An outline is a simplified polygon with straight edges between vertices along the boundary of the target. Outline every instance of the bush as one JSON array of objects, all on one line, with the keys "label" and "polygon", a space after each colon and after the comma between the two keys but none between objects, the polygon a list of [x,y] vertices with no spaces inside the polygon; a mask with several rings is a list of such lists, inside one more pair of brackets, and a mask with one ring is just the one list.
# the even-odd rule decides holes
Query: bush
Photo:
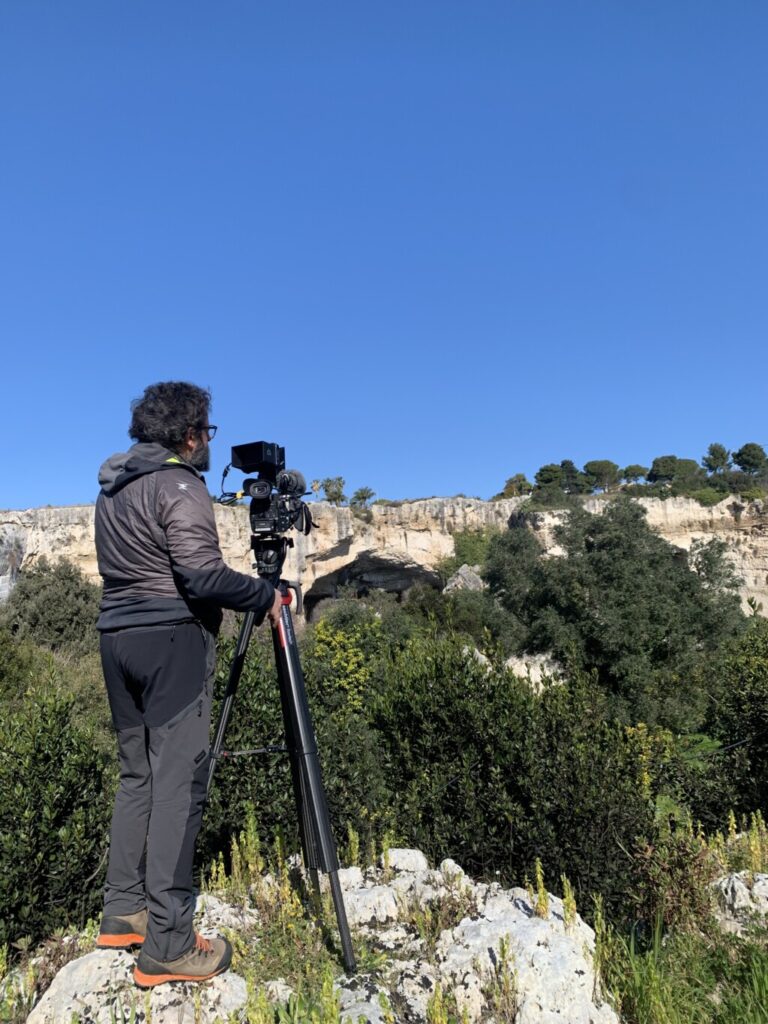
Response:
[{"label": "bush", "polygon": [[409,591],[404,610],[412,625],[411,634],[416,630],[432,634],[437,630],[444,633],[457,633],[463,635],[481,650],[485,651],[490,646],[498,646],[508,655],[516,652],[525,634],[525,630],[515,618],[504,610],[496,599],[486,590],[477,591],[459,590],[444,594],[432,587],[423,584],[412,587]]},{"label": "bush", "polygon": [[7,629],[0,627],[0,696],[5,710],[13,704],[23,700],[27,689],[36,679],[52,670],[52,665],[50,655],[38,649],[31,643],[23,641],[16,641]]},{"label": "bush", "polygon": [[42,557],[36,564],[22,571],[0,615],[0,623],[18,639],[26,639],[53,650],[60,650],[77,655],[95,651],[99,648],[96,624],[99,611],[100,588],[89,582],[79,568],[66,560],[50,563]]},{"label": "bush", "polygon": [[421,847],[436,861],[450,854],[472,873],[488,876],[498,871],[506,881],[518,884],[539,856],[549,879],[568,874],[583,898],[595,891],[603,891],[611,908],[625,902],[633,867],[622,852],[652,825],[653,808],[641,785],[641,768],[622,729],[603,722],[605,707],[599,692],[587,679],[547,688],[540,697],[499,664],[479,662],[460,637],[414,638],[393,662],[389,687],[377,697],[374,720],[392,800],[396,832],[404,841]]},{"label": "bush", "polygon": [[665,936],[660,925],[655,931],[648,949],[642,948],[635,935],[623,937],[609,931],[602,939],[601,958],[606,968],[603,981],[624,1024],[765,1024],[768,1001],[768,952],[763,931],[746,940],[730,935],[681,933]]},{"label": "bush", "polygon": [[765,489],[760,487],[750,487],[746,488],[742,488],[739,493],[739,496],[746,501],[753,501],[765,499],[767,493]]},{"label": "bush", "polygon": [[49,935],[55,929],[73,922],[81,926],[98,908],[101,898],[102,857],[106,850],[114,779],[109,771],[107,759],[95,749],[90,735],[74,720],[72,699],[55,693],[32,690],[24,705],[4,713],[0,734],[0,945],[27,936],[34,942]]},{"label": "bush", "polygon": [[[342,641],[336,628],[327,626],[306,644],[303,661],[334,833],[339,840],[351,825],[365,849],[389,830],[401,842],[422,848],[435,862],[452,855],[470,872],[519,884],[539,856],[549,880],[568,874],[585,903],[592,891],[602,891],[610,908],[626,907],[634,865],[621,851],[633,849],[636,836],[647,834],[653,822],[653,800],[642,784],[644,766],[623,728],[603,722],[606,702],[589,679],[548,688],[539,696],[496,661],[479,661],[461,636],[414,635],[401,644],[391,645],[381,631],[358,624]],[[262,841],[268,844],[281,831],[296,849],[296,813],[287,757],[272,755],[222,763],[218,769],[200,848],[203,863],[229,848],[231,836],[240,832],[250,803],[254,803]],[[226,744],[230,750],[282,742],[283,731],[272,651],[259,637],[249,652]],[[355,654],[337,661],[339,652]]]},{"label": "bush", "polygon": [[715,680],[713,688],[715,698],[710,713],[709,731],[731,749],[722,754],[723,769],[733,778],[739,799],[733,809],[745,812],[760,809],[764,815],[768,813],[768,621],[759,617],[750,618],[747,632],[727,648],[712,669]]},{"label": "bush", "polygon": [[[342,661],[333,667],[333,660],[347,641],[342,639],[338,647],[327,637],[317,654],[309,643],[303,658],[310,708],[318,743],[318,749],[334,834],[340,838],[351,824],[366,845],[387,828],[387,811],[391,797],[384,780],[379,744],[366,718],[373,659],[367,656],[363,664],[356,659],[349,675]],[[298,849],[298,823],[288,756],[280,753],[236,759],[219,764],[198,847],[200,862],[205,865],[220,852],[228,853],[232,836],[242,829],[250,805],[255,805],[261,840],[268,846],[277,834],[285,836],[291,849]],[[271,639],[258,634],[250,645],[226,739],[226,749],[233,750],[283,744],[285,735]],[[215,716],[218,712],[235,643],[220,643]],[[329,664],[342,675],[336,680],[324,677]]]},{"label": "bush", "polygon": [[491,538],[500,531],[493,529],[471,529],[457,532],[454,536],[454,554],[441,560],[438,569],[441,579],[445,582],[464,564],[471,566],[481,566],[485,563]]},{"label": "bush", "polygon": [[612,697],[612,714],[630,723],[640,720],[684,731],[698,728],[707,709],[707,696],[696,673],[703,669],[720,646],[746,625],[719,548],[697,553],[697,565],[707,571],[705,576],[692,571],[687,556],[652,532],[646,522],[643,508],[625,498],[611,502],[601,516],[573,510],[565,523],[555,529],[555,538],[568,557],[546,557],[527,529],[514,527],[491,542],[485,576],[502,605],[527,629],[522,646],[530,652],[553,653],[557,660],[578,672],[595,670],[598,683]]},{"label": "bush", "polygon": [[705,507],[712,507],[718,504],[727,497],[727,491],[719,490],[712,487],[707,487],[692,491],[687,495],[696,501],[701,505]]},{"label": "bush", "polygon": [[662,826],[650,839],[641,840],[636,848],[637,878],[635,886],[636,917],[651,929],[658,923],[671,930],[697,930],[709,923],[712,915],[712,897],[709,885],[717,875],[719,866],[717,859],[702,838],[694,834],[690,827],[672,831]]}]

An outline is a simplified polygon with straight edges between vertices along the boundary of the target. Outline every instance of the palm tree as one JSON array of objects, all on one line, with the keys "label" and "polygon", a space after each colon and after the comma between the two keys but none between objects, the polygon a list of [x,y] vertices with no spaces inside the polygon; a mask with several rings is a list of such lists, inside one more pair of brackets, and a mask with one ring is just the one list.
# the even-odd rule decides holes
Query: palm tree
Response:
[{"label": "palm tree", "polygon": [[363,509],[367,508],[368,504],[375,496],[375,492],[368,487],[362,487],[355,491],[351,499],[350,504],[353,507]]}]

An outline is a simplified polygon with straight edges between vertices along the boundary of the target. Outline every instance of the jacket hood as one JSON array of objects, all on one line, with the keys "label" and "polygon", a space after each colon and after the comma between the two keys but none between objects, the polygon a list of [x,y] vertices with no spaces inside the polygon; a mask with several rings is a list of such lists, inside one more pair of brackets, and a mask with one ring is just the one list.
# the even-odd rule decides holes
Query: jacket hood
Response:
[{"label": "jacket hood", "polygon": [[103,494],[112,495],[132,480],[149,473],[172,468],[183,468],[200,477],[196,469],[186,462],[176,453],[156,443],[144,443],[140,442],[132,446],[127,452],[114,454],[103,463],[99,471],[98,478]]}]

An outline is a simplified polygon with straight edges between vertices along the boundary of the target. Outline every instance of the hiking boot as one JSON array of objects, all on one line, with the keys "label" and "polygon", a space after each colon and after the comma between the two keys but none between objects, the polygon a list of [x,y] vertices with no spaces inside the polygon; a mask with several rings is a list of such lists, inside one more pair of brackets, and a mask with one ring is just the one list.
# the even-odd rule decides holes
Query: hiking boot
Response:
[{"label": "hiking boot", "polygon": [[148,910],[144,909],[130,915],[111,916],[103,915],[97,941],[97,948],[126,949],[143,943],[146,935],[148,914]]},{"label": "hiking boot", "polygon": [[232,947],[226,939],[220,938],[207,939],[196,932],[195,943],[192,948],[174,961],[157,961],[141,950],[134,972],[134,980],[137,985],[145,988],[168,982],[177,981],[198,982],[207,980],[223,972],[229,967],[232,956]]}]

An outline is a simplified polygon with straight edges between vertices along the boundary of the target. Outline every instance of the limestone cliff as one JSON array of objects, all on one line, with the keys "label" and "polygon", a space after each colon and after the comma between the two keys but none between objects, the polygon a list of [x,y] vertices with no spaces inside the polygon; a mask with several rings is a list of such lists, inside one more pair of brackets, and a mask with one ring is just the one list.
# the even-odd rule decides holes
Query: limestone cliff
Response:
[{"label": "limestone cliff", "polygon": [[[344,583],[402,591],[418,580],[437,583],[436,568],[441,559],[454,553],[453,535],[461,530],[506,526],[524,499],[489,502],[464,498],[437,498],[389,505],[376,505],[363,514],[321,502],[310,504],[317,528],[307,538],[293,533],[295,545],[286,564],[286,577],[299,580],[310,603],[333,594]],[[760,501],[744,502],[732,497],[709,509],[688,498],[640,499],[652,527],[669,542],[687,550],[696,538],[722,537],[743,581],[742,599],[755,598],[768,612],[768,507]],[[0,512],[0,574],[0,589],[18,567],[46,556],[53,560],[64,557],[74,561],[91,579],[98,579],[93,537],[94,506],[76,506]],[[238,570],[250,572],[249,525],[246,507],[215,507],[225,561]],[[532,525],[546,550],[557,553],[552,532],[564,513],[555,512],[536,515]],[[595,498],[586,503],[587,510],[599,512],[605,502]]]}]

